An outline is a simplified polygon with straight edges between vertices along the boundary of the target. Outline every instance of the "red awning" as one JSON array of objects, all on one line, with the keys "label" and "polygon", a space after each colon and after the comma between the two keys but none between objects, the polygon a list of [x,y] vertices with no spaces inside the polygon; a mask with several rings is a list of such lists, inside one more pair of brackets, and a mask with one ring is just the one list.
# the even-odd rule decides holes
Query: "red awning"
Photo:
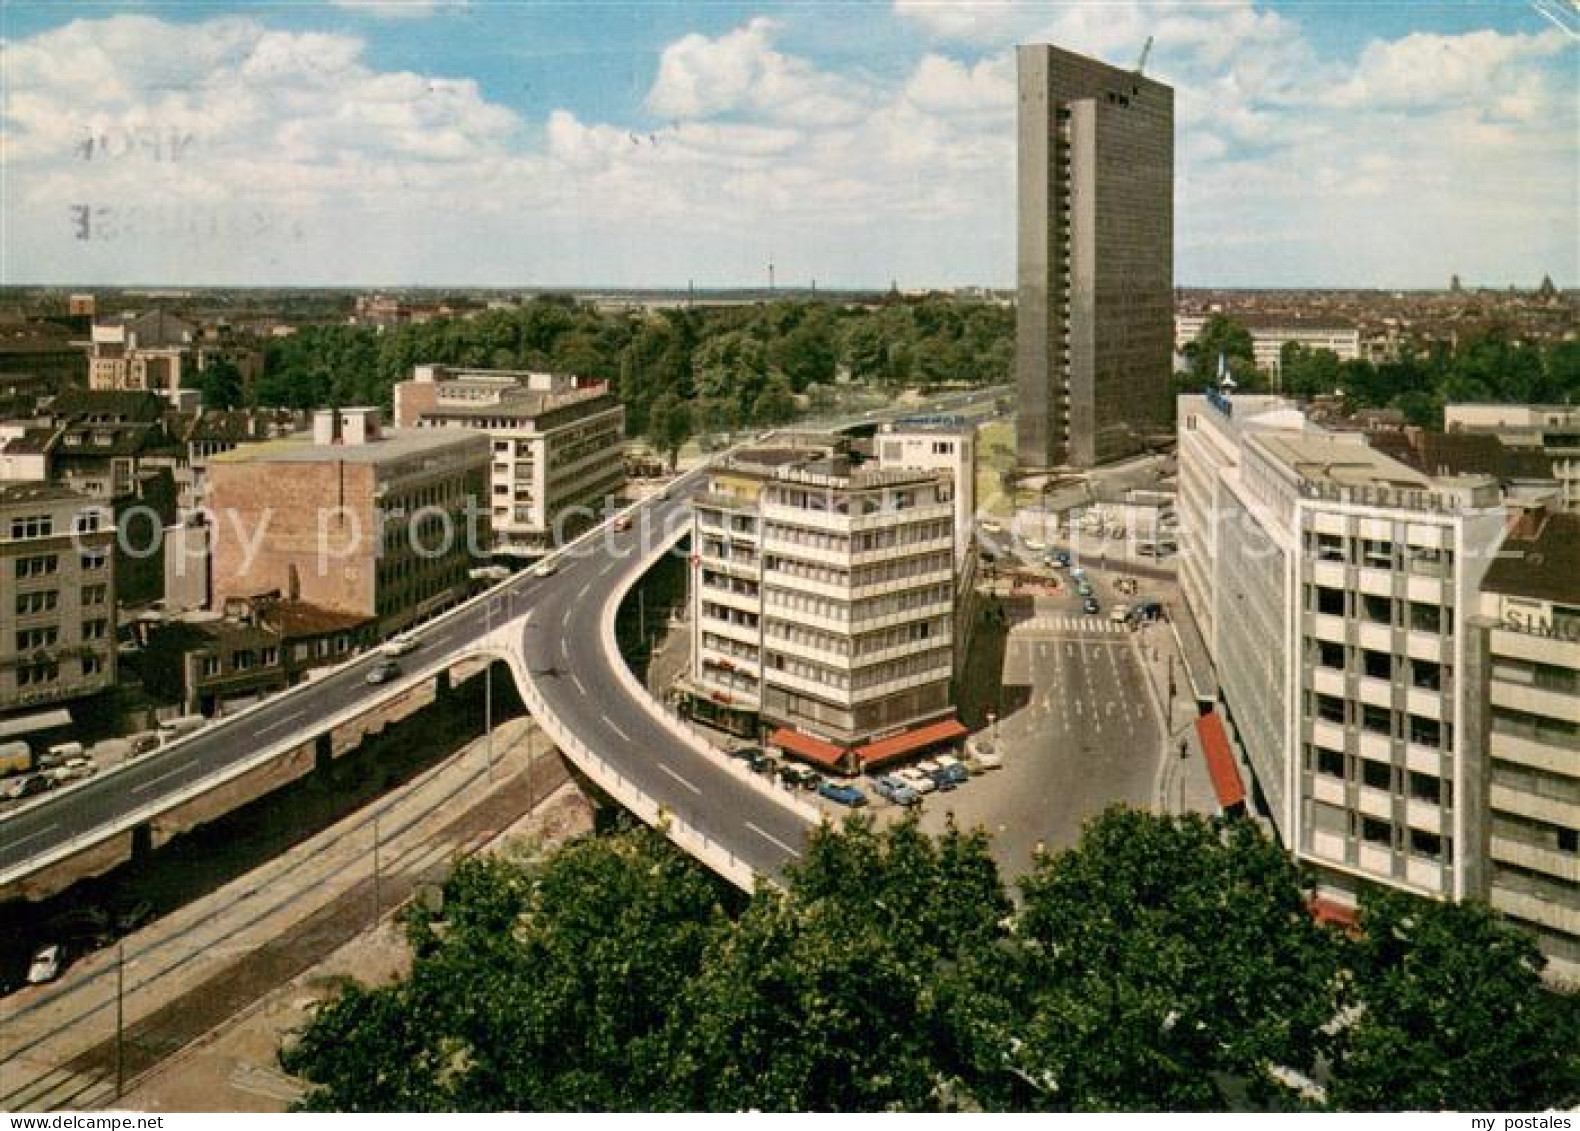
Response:
[{"label": "red awning", "polygon": [[1324,925],[1336,925],[1348,931],[1354,930],[1358,922],[1358,910],[1353,907],[1325,897],[1313,896],[1308,904],[1312,917],[1318,923]]},{"label": "red awning", "polygon": [[1213,711],[1196,719],[1196,730],[1202,746],[1212,784],[1221,809],[1228,810],[1244,803],[1246,794],[1231,752],[1229,742],[1220,717]]},{"label": "red awning", "polygon": [[769,737],[769,744],[778,747],[788,753],[828,768],[838,768],[846,752],[844,747],[806,735],[787,727],[780,727]]},{"label": "red awning", "polygon": [[857,748],[856,753],[863,770],[934,745],[963,737],[968,733],[967,728],[955,719],[945,719],[910,731],[873,742]]}]

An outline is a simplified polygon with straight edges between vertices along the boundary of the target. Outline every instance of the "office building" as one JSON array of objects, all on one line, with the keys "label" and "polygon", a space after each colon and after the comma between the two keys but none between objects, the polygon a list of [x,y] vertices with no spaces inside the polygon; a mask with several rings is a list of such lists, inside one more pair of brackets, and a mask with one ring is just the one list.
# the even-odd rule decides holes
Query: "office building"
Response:
[{"label": "office building", "polygon": [[465,599],[475,552],[486,548],[489,445],[485,436],[425,429],[383,429],[378,409],[355,408],[315,412],[312,433],[238,447],[211,457],[208,470],[208,504],[212,513],[211,604],[222,609],[228,600],[272,593],[328,611],[377,618],[382,633],[395,630]]},{"label": "office building", "polygon": [[951,700],[956,592],[953,473],[944,470],[861,467],[839,448],[787,441],[782,445],[740,451],[712,469],[707,490],[693,500],[692,602],[695,628],[689,690],[696,716],[746,732],[759,729],[785,753],[847,772],[961,736]]},{"label": "office building", "polygon": [[1374,882],[1445,899],[1477,893],[1481,882],[1475,798],[1480,786],[1481,754],[1468,716],[1475,687],[1466,670],[1467,618],[1473,614],[1481,581],[1505,530],[1495,482],[1477,477],[1431,478],[1374,450],[1361,433],[1326,433],[1276,397],[1227,398],[1215,394],[1179,398],[1181,595],[1207,646],[1238,752],[1253,774],[1255,809],[1268,819],[1287,848],[1317,871],[1326,893],[1352,904],[1362,883]]},{"label": "office building", "polygon": [[624,485],[624,408],[602,382],[582,383],[567,375],[519,371],[460,369],[428,365],[416,367],[414,379],[399,383],[394,390],[395,420],[400,427],[468,429],[488,436],[491,448],[491,519],[497,553],[535,553],[547,548],[573,525],[586,525]]},{"label": "office building", "polygon": [[116,678],[116,632],[114,526],[108,507],[63,487],[45,483],[0,483],[0,610],[0,712],[57,703],[98,693],[113,685]]},{"label": "office building", "polygon": [[1562,513],[1530,516],[1510,536],[1481,584],[1480,616],[1472,622],[1471,672],[1482,680],[1477,731],[1486,754],[1482,848],[1487,858],[1482,895],[1492,906],[1531,932],[1550,961],[1550,973],[1561,981],[1580,984],[1580,515]]},{"label": "office building", "polygon": [[1018,47],[1018,165],[1017,456],[1022,468],[1089,467],[1142,451],[1169,421],[1173,303],[1173,90],[1165,84],[1046,44]]},{"label": "office building", "polygon": [[873,441],[879,468],[914,470],[940,470],[949,472],[954,486],[954,537],[957,569],[963,570],[972,547],[976,509],[976,431],[973,425],[954,419],[900,421],[884,425]]}]

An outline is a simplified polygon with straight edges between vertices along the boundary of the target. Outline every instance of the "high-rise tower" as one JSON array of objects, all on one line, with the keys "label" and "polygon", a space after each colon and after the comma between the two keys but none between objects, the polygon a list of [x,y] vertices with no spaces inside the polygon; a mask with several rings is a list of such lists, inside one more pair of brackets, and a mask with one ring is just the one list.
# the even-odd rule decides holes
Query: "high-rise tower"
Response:
[{"label": "high-rise tower", "polygon": [[1018,176],[1017,455],[1022,467],[1092,466],[1142,451],[1146,436],[1168,430],[1173,326],[1173,90],[1168,85],[1049,45],[1018,46]]}]

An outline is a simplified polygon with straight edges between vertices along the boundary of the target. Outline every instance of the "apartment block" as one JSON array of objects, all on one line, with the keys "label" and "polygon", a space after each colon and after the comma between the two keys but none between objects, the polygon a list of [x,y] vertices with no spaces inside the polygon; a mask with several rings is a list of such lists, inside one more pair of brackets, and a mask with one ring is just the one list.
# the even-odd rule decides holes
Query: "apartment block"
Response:
[{"label": "apartment block", "polygon": [[935,420],[901,421],[884,425],[873,441],[879,468],[889,469],[929,469],[949,472],[954,486],[954,536],[957,568],[963,570],[972,547],[976,506],[976,434],[974,425],[945,419]]},{"label": "apartment block", "polygon": [[312,432],[236,448],[211,457],[208,470],[208,504],[213,514],[211,588],[212,605],[272,592],[329,611],[377,618],[383,632],[394,631],[465,598],[475,551],[486,549],[488,538],[487,494],[489,441],[480,434],[423,429],[384,429],[377,408],[317,411]]},{"label": "apartment block", "polygon": [[394,395],[396,425],[413,428],[463,429],[486,434],[491,446],[490,503],[496,551],[504,553],[535,553],[548,547],[577,518],[582,525],[624,487],[624,408],[602,383],[582,384],[569,375],[519,371],[463,369],[426,365],[416,367],[414,379],[397,384]]},{"label": "apartment block", "polygon": [[693,500],[692,603],[696,626],[689,683],[696,715],[741,730],[761,728],[776,747],[832,769],[851,770],[962,735],[951,700],[956,592],[954,482],[951,471],[862,467],[834,447],[786,445],[741,451],[712,469],[708,489]]},{"label": "apartment block", "polygon": [[1435,897],[1462,898],[1479,890],[1481,862],[1475,824],[1482,759],[1469,716],[1475,681],[1467,674],[1468,619],[1475,613],[1480,585],[1505,530],[1496,483],[1484,478],[1433,479],[1374,450],[1360,433],[1326,433],[1278,398],[1231,398],[1213,395],[1180,397],[1181,594],[1207,645],[1239,753],[1253,774],[1257,807],[1294,854],[1317,869],[1329,894],[1353,899],[1362,882],[1376,882]]},{"label": "apartment block", "polygon": [[1580,515],[1563,513],[1533,516],[1511,534],[1481,585],[1480,614],[1472,623],[1472,665],[1483,677],[1478,728],[1487,759],[1483,794],[1482,848],[1488,860],[1481,893],[1494,907],[1533,933],[1557,979],[1580,984]]},{"label": "apartment block", "polygon": [[0,483],[0,610],[0,712],[57,703],[98,693],[113,685],[116,678],[116,632],[114,524],[108,507],[68,489],[47,483]]},{"label": "apartment block", "polygon": [[1018,163],[1017,458],[1023,467],[1093,466],[1141,451],[1168,419],[1173,307],[1173,90],[1153,79],[1048,45],[1018,46]]}]

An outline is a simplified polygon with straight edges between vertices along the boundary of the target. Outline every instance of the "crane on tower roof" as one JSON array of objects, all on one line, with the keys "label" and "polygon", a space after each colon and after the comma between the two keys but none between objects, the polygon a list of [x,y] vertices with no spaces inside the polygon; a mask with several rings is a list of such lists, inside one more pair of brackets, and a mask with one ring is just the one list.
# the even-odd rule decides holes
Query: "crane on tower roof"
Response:
[{"label": "crane on tower roof", "polygon": [[1149,35],[1143,48],[1134,71],[1138,76],[1142,74],[1148,61],[1154,42],[1154,37]]}]

